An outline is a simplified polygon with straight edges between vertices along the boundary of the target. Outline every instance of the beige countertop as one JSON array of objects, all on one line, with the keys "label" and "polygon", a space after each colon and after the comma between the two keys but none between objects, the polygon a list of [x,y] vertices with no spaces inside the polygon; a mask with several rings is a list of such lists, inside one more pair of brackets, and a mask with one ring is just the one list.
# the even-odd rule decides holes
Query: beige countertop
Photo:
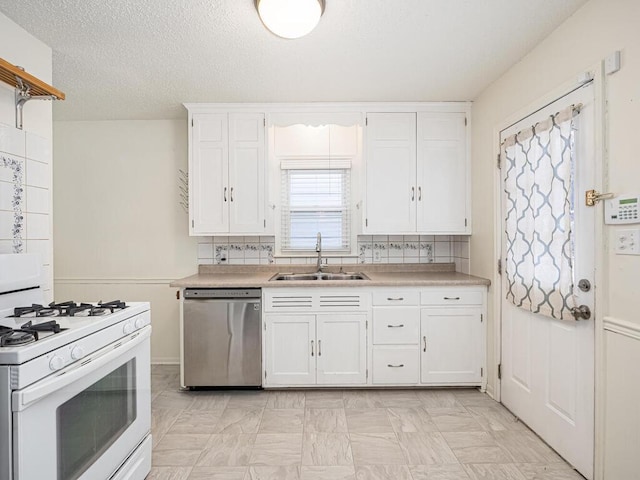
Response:
[{"label": "beige countertop", "polygon": [[306,273],[315,271],[315,265],[200,265],[198,273],[172,282],[170,287],[189,288],[267,288],[320,286],[325,287],[359,287],[382,286],[386,287],[407,286],[467,286],[490,285],[490,280],[466,274],[455,272],[455,264],[358,264],[326,267],[323,272],[337,272],[341,269],[345,272],[363,272],[369,280],[351,280],[269,281],[276,273]]}]

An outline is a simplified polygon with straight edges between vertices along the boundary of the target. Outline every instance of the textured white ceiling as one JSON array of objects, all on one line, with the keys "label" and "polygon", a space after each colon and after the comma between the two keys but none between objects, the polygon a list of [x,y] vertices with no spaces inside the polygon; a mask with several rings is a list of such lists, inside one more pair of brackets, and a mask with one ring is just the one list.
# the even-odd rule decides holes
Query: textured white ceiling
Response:
[{"label": "textured white ceiling", "polygon": [[581,6],[587,0],[326,0],[326,9],[318,27],[308,36],[294,41],[277,38],[262,26],[252,0],[0,0],[0,11],[54,49],[54,85],[67,94],[67,101],[55,103],[54,120],[146,119],[184,117],[182,102],[415,101],[444,101],[471,100]]}]

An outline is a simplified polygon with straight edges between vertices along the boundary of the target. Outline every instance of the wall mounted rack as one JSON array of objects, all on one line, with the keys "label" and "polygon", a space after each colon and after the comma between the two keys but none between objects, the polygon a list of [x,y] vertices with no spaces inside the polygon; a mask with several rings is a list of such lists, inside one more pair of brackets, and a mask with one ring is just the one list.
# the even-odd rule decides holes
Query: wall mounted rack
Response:
[{"label": "wall mounted rack", "polygon": [[46,100],[65,100],[65,94],[61,91],[51,86],[34,76],[26,72],[23,68],[13,65],[0,57],[0,80],[10,85],[15,88],[16,128],[23,129],[23,117],[22,113],[24,104],[28,101],[33,99]]}]

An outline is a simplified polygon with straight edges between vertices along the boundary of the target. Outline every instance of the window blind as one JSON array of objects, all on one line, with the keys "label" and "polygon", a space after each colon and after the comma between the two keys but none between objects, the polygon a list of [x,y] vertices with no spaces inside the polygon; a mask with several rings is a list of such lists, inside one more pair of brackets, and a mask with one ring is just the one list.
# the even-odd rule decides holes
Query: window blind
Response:
[{"label": "window blind", "polygon": [[339,252],[350,252],[351,247],[350,242],[350,170],[346,168],[334,168],[330,169],[282,169],[282,215],[281,228],[282,250],[292,252],[315,251],[317,233],[321,232],[323,250]]}]

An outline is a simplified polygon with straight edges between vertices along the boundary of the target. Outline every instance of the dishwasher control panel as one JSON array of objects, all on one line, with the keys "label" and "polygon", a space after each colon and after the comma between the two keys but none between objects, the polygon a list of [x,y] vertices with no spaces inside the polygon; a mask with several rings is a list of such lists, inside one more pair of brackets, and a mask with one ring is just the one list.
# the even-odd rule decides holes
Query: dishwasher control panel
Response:
[{"label": "dishwasher control panel", "polygon": [[185,299],[208,298],[261,298],[261,289],[258,288],[254,289],[233,289],[211,288],[189,288],[185,290],[184,295]]}]

